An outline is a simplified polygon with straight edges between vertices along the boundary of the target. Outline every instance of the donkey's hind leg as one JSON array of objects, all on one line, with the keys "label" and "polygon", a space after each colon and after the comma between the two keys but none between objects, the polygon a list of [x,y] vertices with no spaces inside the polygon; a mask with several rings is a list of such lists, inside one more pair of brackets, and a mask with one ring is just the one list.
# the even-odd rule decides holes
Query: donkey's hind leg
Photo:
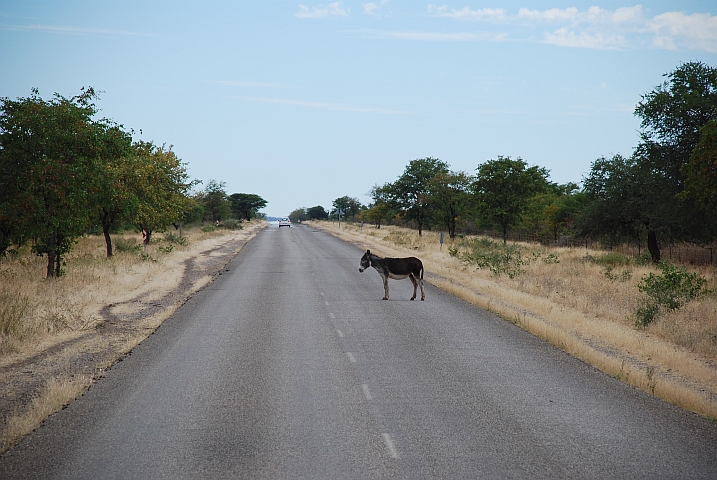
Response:
[{"label": "donkey's hind leg", "polygon": [[[416,296],[418,283],[414,275],[410,273],[409,277],[413,285],[414,289],[413,295],[410,299],[411,301],[415,300]],[[423,293],[423,288],[421,285],[421,289]]]}]

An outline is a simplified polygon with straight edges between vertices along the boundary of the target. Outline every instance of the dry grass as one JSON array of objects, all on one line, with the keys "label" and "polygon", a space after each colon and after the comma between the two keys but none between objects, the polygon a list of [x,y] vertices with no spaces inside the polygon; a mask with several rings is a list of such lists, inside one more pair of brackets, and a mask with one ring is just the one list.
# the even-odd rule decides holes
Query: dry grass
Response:
[{"label": "dry grass", "polygon": [[[4,399],[0,405],[0,454],[20,437],[36,428],[46,417],[79,396],[96,377],[146,337],[182,303],[183,299],[170,296],[183,283],[181,290],[189,295],[210,281],[218,262],[228,261],[241,245],[266,224],[262,221],[253,221],[239,231],[219,230],[208,233],[196,228],[186,230],[183,241],[172,235],[155,234],[152,244],[142,248],[140,234],[114,235],[115,256],[106,259],[104,237],[90,236],[79,239],[73,250],[66,258],[65,275],[56,279],[44,279],[46,259],[32,254],[27,246],[0,262],[0,383]],[[107,308],[112,317],[121,319],[122,327],[111,332],[106,320]],[[85,364],[82,356],[91,351],[91,364]],[[136,315],[149,305],[155,308],[148,314]],[[187,275],[186,269],[191,260],[192,275]]]},{"label": "dry grass", "polygon": [[[315,226],[383,256],[405,256],[410,253],[421,257],[427,270],[426,279],[438,287],[498,314],[562,349],[625,382],[682,407],[711,418],[717,418],[717,296],[713,293],[699,297],[678,310],[662,313],[646,328],[635,327],[635,312],[642,293],[636,288],[642,277],[657,270],[652,266],[639,264],[623,256],[585,249],[550,248],[524,244],[525,257],[532,258],[532,252],[541,257],[523,266],[523,272],[513,278],[468,266],[449,254],[449,247],[459,247],[459,242],[448,239],[441,249],[438,232],[425,232],[421,238],[414,231],[390,226],[379,229],[342,224],[341,229],[331,223],[313,222]],[[712,267],[698,270],[708,281],[707,288],[717,292],[716,270]],[[557,256],[559,263],[546,263],[541,260],[551,254]]]},{"label": "dry grass", "polygon": [[65,376],[58,378],[52,378],[48,380],[43,390],[34,397],[30,405],[18,409],[16,414],[9,417],[6,423],[6,429],[3,433],[2,438],[6,443],[19,438],[33,430],[50,415],[59,410],[77,398],[89,387],[93,380],[92,376]]}]

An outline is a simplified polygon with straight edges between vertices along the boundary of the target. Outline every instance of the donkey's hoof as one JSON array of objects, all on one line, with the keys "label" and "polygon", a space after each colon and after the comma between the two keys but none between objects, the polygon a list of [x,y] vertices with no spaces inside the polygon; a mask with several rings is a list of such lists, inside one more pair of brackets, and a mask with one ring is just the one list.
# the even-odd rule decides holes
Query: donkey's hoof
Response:
[{"label": "donkey's hoof", "polygon": [[383,297],[382,300],[388,300],[388,297]]}]

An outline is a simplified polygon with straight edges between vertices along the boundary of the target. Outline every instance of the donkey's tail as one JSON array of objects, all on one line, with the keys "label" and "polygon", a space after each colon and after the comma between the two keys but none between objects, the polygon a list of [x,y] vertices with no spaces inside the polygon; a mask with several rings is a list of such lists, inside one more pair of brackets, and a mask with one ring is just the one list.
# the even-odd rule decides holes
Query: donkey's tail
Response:
[{"label": "donkey's tail", "polygon": [[421,280],[423,280],[424,268],[422,264],[421,265],[420,276]]}]

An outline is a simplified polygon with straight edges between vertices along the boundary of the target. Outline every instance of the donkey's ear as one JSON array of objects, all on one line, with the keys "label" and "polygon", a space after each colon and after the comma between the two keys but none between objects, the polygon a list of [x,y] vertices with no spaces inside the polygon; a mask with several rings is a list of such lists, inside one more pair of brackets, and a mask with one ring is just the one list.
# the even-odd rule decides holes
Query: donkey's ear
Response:
[{"label": "donkey's ear", "polygon": [[370,254],[370,250],[367,250],[367,254]]}]

